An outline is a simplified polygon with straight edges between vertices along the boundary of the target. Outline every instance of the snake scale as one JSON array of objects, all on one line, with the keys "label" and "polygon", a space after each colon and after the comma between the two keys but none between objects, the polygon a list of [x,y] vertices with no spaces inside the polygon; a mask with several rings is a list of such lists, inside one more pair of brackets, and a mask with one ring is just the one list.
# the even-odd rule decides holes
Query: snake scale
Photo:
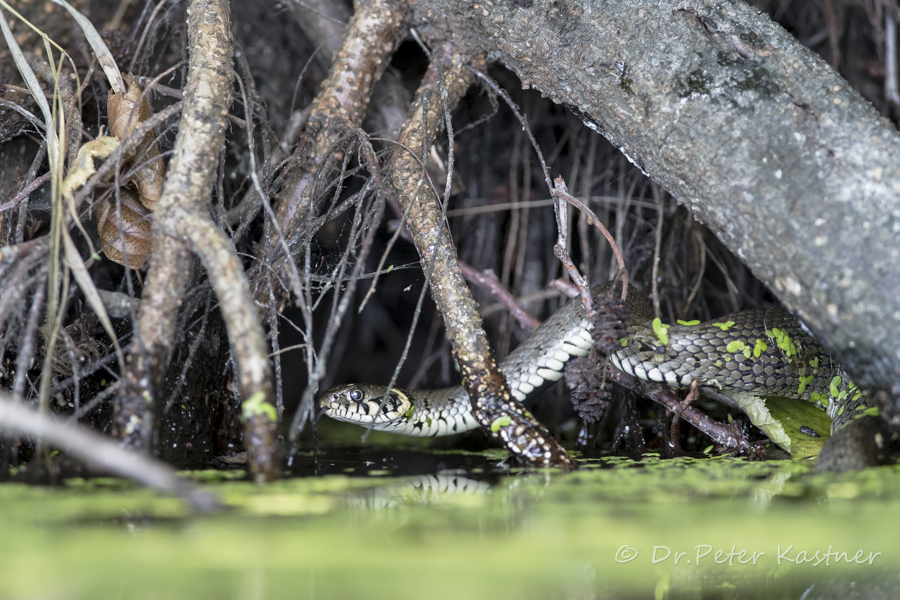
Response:
[{"label": "snake scale", "polygon": [[[877,411],[842,369],[787,309],[747,310],[702,323],[694,322],[665,325],[654,319],[646,298],[631,288],[626,306],[629,314],[626,337],[621,340],[622,347],[609,357],[613,365],[632,376],[684,389],[696,380],[699,386],[709,386],[728,396],[744,399],[737,404],[765,396],[779,396],[812,402],[829,413],[833,433],[857,416]],[[364,384],[334,386],[320,396],[319,403],[329,417],[383,431],[412,436],[437,436],[458,433],[478,428],[466,390],[461,386],[430,390],[411,390]],[[592,346],[591,325],[578,298],[559,309],[499,365],[515,397],[524,403],[561,378],[567,360],[586,355]],[[752,411],[747,410],[752,422],[769,433]],[[601,299],[608,285],[595,290],[594,295]]]}]

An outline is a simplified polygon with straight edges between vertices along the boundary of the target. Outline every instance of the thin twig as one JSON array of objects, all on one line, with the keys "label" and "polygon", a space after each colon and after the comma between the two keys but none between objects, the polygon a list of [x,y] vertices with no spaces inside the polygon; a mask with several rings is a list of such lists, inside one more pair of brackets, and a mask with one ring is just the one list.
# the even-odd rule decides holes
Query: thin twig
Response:
[{"label": "thin twig", "polygon": [[651,300],[653,305],[655,317],[660,317],[660,305],[658,289],[658,277],[662,237],[663,221],[664,216],[662,200],[658,185],[651,184],[651,188],[654,199],[657,205],[657,221],[655,231],[654,251],[651,272]]},{"label": "thin twig", "polygon": [[898,72],[896,40],[896,17],[890,8],[885,7],[885,96],[895,110],[900,110],[900,85],[898,85]]},{"label": "thin twig", "polygon": [[540,325],[540,321],[529,315],[516,298],[499,280],[493,271],[482,272],[462,261],[458,261],[460,269],[466,279],[486,288],[505,305],[516,320],[526,329],[535,329]]},{"label": "thin twig", "polygon": [[680,446],[678,438],[678,424],[684,411],[699,397],[698,386],[698,379],[693,379],[689,388],[689,392],[673,413],[670,429],[670,442],[673,448],[676,453],[680,452]]},{"label": "thin twig", "polygon": [[557,178],[553,192],[554,197],[569,202],[588,217],[588,225],[593,225],[606,238],[612,249],[619,265],[620,272],[622,275],[623,286],[622,297],[623,301],[627,298],[627,294],[629,278],[622,254],[619,249],[614,238],[589,207],[588,207],[577,198],[568,193],[565,183],[561,178]]},{"label": "thin twig", "polygon": [[[371,250],[378,227],[384,215],[386,193],[376,193],[374,203],[363,219],[361,215],[363,208],[359,208],[354,215],[351,227],[350,240],[355,240],[358,235],[362,235],[362,243],[342,294],[335,294],[326,330],[326,334],[318,353],[314,355],[311,345],[308,349],[308,366],[311,370],[310,378],[291,426],[292,455],[298,441],[304,421],[311,421],[314,411],[313,397],[318,390],[318,383],[323,377],[330,353],[335,341],[335,335],[354,295],[355,289],[365,265],[368,254]],[[345,279],[344,272],[350,261],[346,253],[355,248],[355,243],[349,242],[346,248],[344,257],[340,260],[335,280],[340,282]],[[374,153],[370,146],[364,152],[370,158],[369,168],[378,169],[379,165],[374,158]],[[307,293],[307,301],[302,304],[303,311],[311,317],[311,303]],[[309,266],[309,251],[305,254],[307,270]],[[368,140],[361,140],[364,146],[368,146]],[[311,329],[307,337],[312,338]],[[316,359],[310,360],[313,355]],[[312,322],[310,317],[308,324]]]},{"label": "thin twig", "polygon": [[26,198],[34,191],[50,179],[51,173],[47,172],[33,181],[9,201],[3,204],[0,204],[0,212],[8,210],[17,206],[20,202]]},{"label": "thin twig", "polygon": [[13,397],[20,400],[24,398],[24,390],[31,361],[33,357],[38,331],[38,320],[42,315],[42,310],[46,293],[46,283],[42,282],[38,286],[33,298],[25,330],[20,338],[20,347],[16,367],[16,376],[13,388]]},{"label": "thin twig", "polygon": [[529,140],[541,166],[544,179],[548,189],[552,193],[553,187],[548,168],[539,145],[533,134],[525,117],[507,92],[500,87],[496,82],[483,72],[470,66],[469,69],[475,77],[479,79],[491,90],[505,101],[521,124]]},{"label": "thin twig", "polygon": [[[755,450],[754,446],[748,442],[744,438],[735,427],[723,425],[713,420],[693,407],[684,407],[681,413],[682,418],[710,437],[714,441],[728,451],[738,451],[752,454]],[[608,376],[609,380],[617,383],[654,402],[663,406],[674,413],[682,406],[682,400],[669,389],[659,384],[644,381],[631,376],[608,364]]]},{"label": "thin twig", "polygon": [[567,251],[568,241],[567,237],[568,223],[567,207],[566,202],[562,197],[557,197],[557,204],[556,209],[558,233],[558,240],[553,249],[556,257],[563,265],[579,291],[585,312],[590,317],[593,313],[593,303],[591,295],[589,282],[578,270]]}]

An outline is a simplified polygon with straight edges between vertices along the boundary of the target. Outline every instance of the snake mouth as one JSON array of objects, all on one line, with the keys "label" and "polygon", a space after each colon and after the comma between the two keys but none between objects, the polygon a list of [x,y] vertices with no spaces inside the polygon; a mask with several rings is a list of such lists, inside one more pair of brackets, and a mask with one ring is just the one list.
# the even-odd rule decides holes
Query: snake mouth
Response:
[{"label": "snake mouth", "polygon": [[324,393],[320,398],[319,405],[329,417],[342,421],[360,424],[392,424],[406,417],[412,408],[411,403],[407,395],[396,389],[389,390],[376,386],[344,385],[332,388]]}]

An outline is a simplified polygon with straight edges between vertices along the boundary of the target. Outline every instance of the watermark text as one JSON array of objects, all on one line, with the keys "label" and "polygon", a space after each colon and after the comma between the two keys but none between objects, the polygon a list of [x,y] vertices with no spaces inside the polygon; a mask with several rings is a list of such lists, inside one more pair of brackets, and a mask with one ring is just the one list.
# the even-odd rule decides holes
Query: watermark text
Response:
[{"label": "watermark text", "polygon": [[649,548],[639,549],[626,544],[619,547],[615,554],[615,562],[623,564],[642,559],[653,565],[664,564],[701,566],[714,564],[731,566],[748,565],[755,566],[770,560],[778,565],[787,564],[806,564],[815,567],[823,566],[828,567],[841,564],[873,565],[882,552],[860,549],[846,550],[836,549],[830,544],[827,549],[795,549],[794,545],[779,545],[767,551],[756,549],[738,548],[735,544],[728,548],[718,548],[708,544],[701,544],[691,547],[679,548],[663,545],[655,545]]}]

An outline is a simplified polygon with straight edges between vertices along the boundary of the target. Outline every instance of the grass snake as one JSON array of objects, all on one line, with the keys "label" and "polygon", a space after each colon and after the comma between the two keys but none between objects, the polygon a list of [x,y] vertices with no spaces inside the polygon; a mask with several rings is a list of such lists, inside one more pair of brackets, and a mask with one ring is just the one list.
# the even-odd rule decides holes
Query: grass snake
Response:
[{"label": "grass snake", "polygon": [[[773,441],[790,452],[790,448],[772,434],[763,396],[779,396],[812,402],[829,413],[833,433],[858,416],[878,413],[843,370],[787,309],[779,308],[741,311],[707,322],[682,322],[669,326],[654,320],[647,299],[631,288],[626,306],[629,314],[626,337],[621,340],[622,347],[608,358],[616,368],[643,380],[659,382],[674,388],[687,388],[695,379],[700,386],[709,386],[732,398]],[[331,388],[320,396],[319,403],[329,417],[387,432],[415,436],[438,436],[458,433],[478,428],[466,390],[461,386],[429,390],[410,390],[365,384],[349,384]],[[573,358],[587,355],[592,345],[591,325],[578,298],[559,309],[499,365],[515,398],[524,403],[561,378],[565,364]],[[609,285],[596,288],[595,295],[602,298]]]}]

